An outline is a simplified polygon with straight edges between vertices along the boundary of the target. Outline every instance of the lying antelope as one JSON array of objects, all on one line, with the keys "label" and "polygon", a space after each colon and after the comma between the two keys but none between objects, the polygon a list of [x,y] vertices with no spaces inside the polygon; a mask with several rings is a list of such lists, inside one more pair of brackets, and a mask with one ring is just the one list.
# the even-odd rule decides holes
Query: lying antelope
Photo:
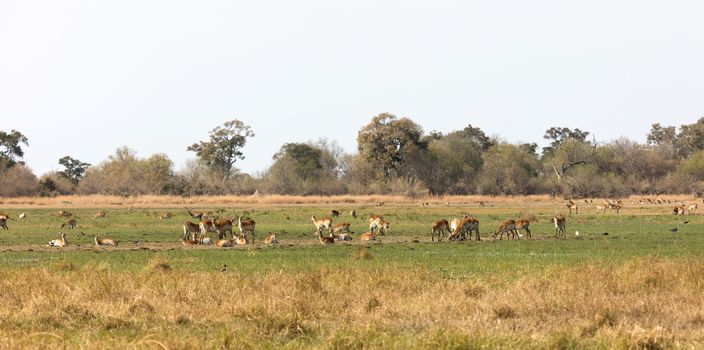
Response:
[{"label": "lying antelope", "polygon": [[105,218],[106,216],[106,212],[104,211],[99,211],[92,215],[93,218]]},{"label": "lying antelope", "polygon": [[197,245],[200,243],[196,240],[195,239],[191,240],[184,238],[183,239],[182,237],[181,242],[184,246]]},{"label": "lying antelope", "polygon": [[434,240],[436,233],[438,234],[438,242],[440,242],[444,236],[444,235],[446,231],[449,235],[450,233],[449,224],[447,220],[443,219],[435,222],[432,226],[431,241],[435,241]]},{"label": "lying antelope", "polygon": [[327,236],[323,236],[321,232],[320,231],[316,231],[316,235],[318,236],[320,242],[324,245],[329,244],[333,244],[335,241],[336,240],[332,237]]},{"label": "lying antelope", "polygon": [[376,240],[376,237],[381,233],[377,232],[366,232],[362,234],[361,234],[359,238],[360,241],[367,241]]},{"label": "lying antelope", "polygon": [[48,246],[55,247],[64,247],[68,245],[68,241],[66,239],[65,233],[61,233],[61,237],[58,239],[51,240],[48,244]]},{"label": "lying antelope", "polygon": [[76,227],[77,223],[78,222],[74,219],[71,219],[66,222],[62,223],[61,228],[67,227],[69,229],[73,229]]},{"label": "lying antelope", "polygon": [[554,216],[552,220],[554,224],[555,228],[555,236],[556,238],[562,236],[562,237],[566,237],[566,218],[562,215],[557,214],[559,215]]},{"label": "lying antelope", "polygon": [[264,241],[264,244],[273,245],[278,244],[279,242],[276,237],[276,234],[274,233],[270,233],[266,238]]},{"label": "lying antelope", "polygon": [[98,246],[118,246],[118,242],[112,238],[110,237],[105,238],[101,239],[96,235],[97,236],[94,236],[95,245]]},{"label": "lying antelope", "polygon": [[505,232],[507,235],[507,239],[512,236],[514,239],[517,234],[516,228],[516,224],[515,220],[510,219],[501,222],[497,230],[493,236],[494,240],[497,240],[497,234],[498,236],[498,240],[500,240]]},{"label": "lying antelope", "polygon": [[357,218],[357,215],[356,210],[351,210],[350,214],[353,218]]},{"label": "lying antelope", "polygon": [[331,210],[331,213],[330,213],[332,217],[338,217],[340,216],[340,212],[337,210]]},{"label": "lying antelope", "polygon": [[340,234],[334,234],[334,238],[339,241],[352,241],[353,239],[353,238],[350,234],[344,233]]},{"label": "lying antelope", "polygon": [[20,219],[26,219],[26,213],[23,212],[19,214],[18,217]]},{"label": "lying antelope", "polygon": [[348,233],[355,233],[350,230],[350,223],[342,223],[338,224],[335,224],[332,228],[332,233],[341,233],[343,232]]},{"label": "lying antelope", "polygon": [[317,232],[322,233],[322,229],[327,229],[329,233],[332,233],[332,219],[327,217],[325,217],[321,219],[317,219],[315,215],[314,214],[311,218],[311,219],[313,223],[316,228]]},{"label": "lying antelope", "polygon": [[218,248],[233,247],[233,240],[223,239],[218,239],[215,244]]},{"label": "lying antelope", "polygon": [[172,214],[169,212],[167,212],[162,214],[161,213],[160,218],[163,220],[167,219],[171,219],[172,218]]},{"label": "lying antelope", "polygon": [[72,213],[69,212],[64,210],[59,210],[57,214],[58,217],[68,217],[72,216]]},{"label": "lying antelope", "polygon": [[195,219],[202,220],[204,215],[202,212],[192,213],[190,209],[187,210],[188,215]]},{"label": "lying antelope", "polygon": [[252,219],[248,218],[243,220],[243,216],[239,216],[238,219],[238,226],[240,233],[243,237],[248,233],[252,233],[252,240],[256,239],[255,238],[255,230],[256,222]]}]

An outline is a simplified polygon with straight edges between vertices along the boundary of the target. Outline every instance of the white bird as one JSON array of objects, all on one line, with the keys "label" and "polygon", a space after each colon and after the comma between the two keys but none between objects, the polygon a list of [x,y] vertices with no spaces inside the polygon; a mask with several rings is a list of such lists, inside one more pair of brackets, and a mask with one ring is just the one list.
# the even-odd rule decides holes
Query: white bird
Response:
[{"label": "white bird", "polygon": [[523,238],[523,234],[519,233],[518,236],[519,239],[522,239]]},{"label": "white bird", "polygon": [[581,234],[577,231],[575,231],[575,235],[578,236]]}]

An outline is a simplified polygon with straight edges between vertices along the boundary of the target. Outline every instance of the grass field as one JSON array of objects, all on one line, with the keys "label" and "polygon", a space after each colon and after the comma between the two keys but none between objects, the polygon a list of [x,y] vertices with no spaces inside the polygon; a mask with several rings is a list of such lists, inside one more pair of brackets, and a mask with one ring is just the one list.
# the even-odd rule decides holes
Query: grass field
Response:
[{"label": "grass field", "polygon": [[[438,200],[425,207],[404,198],[347,198],[339,200],[259,199],[255,202],[205,199],[202,206],[189,202],[128,199],[122,204],[113,199],[77,197],[42,203],[0,201],[0,210],[16,218],[8,222],[9,230],[0,233],[0,348],[334,348],[565,348],[641,349],[704,348],[704,217],[698,215],[674,218],[669,205],[644,205],[627,203],[621,213],[596,214],[592,204],[585,203],[579,214],[567,215],[568,239],[555,239],[550,217],[567,209],[548,197]],[[226,216],[244,213],[257,221],[257,242],[253,245],[219,250],[212,246],[184,247],[178,242],[186,216],[185,206]],[[310,215],[325,216],[332,208],[344,212],[335,222],[351,222],[355,236],[366,231],[366,219],[372,212],[392,222],[390,233],[373,243],[355,241],[322,246],[314,235]],[[457,217],[466,212],[479,219],[483,242],[430,242],[430,224],[437,219]],[[534,215],[539,220],[531,224],[534,239],[491,241],[491,234],[501,220]],[[66,230],[70,244],[67,248],[46,247],[47,241],[58,237],[63,219],[56,216],[58,209],[70,210],[79,223],[75,230]],[[94,233],[112,236],[121,242],[118,248],[98,249],[91,244]],[[259,243],[268,232],[276,232],[281,244],[271,247]],[[90,215],[105,208],[107,218],[94,218]],[[361,215],[356,220],[347,214],[353,208]],[[172,212],[173,219],[159,219],[163,212]],[[19,212],[27,213],[27,219],[17,220]],[[679,224],[679,233],[669,232]]]}]

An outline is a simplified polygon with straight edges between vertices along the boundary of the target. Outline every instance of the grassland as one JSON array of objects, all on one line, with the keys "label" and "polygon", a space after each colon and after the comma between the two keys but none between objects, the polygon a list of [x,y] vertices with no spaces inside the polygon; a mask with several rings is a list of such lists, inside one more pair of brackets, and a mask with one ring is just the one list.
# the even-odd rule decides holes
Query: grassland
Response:
[{"label": "grassland", "polygon": [[[420,206],[416,200],[383,197],[289,200],[260,198],[252,202],[225,199],[178,203],[175,197],[159,203],[156,199],[66,198],[54,203],[0,202],[0,210],[14,216],[25,211],[27,220],[9,220],[10,231],[0,233],[0,348],[351,348],[598,348],[611,349],[704,348],[704,216],[672,217],[670,205],[644,205],[627,203],[621,213],[596,214],[592,204],[584,203],[580,214],[568,216],[568,239],[556,240],[549,218],[556,212],[564,212],[561,202],[545,197],[521,198],[460,198],[428,200],[429,206]],[[257,220],[257,239],[275,231],[282,243],[274,248],[260,244],[221,250],[211,247],[182,247],[178,241],[181,223],[186,220],[185,206],[229,216],[245,213]],[[357,234],[364,232],[367,215],[380,214],[392,223],[391,232],[375,243],[354,242],[323,246],[317,242],[309,216],[327,214],[333,208],[345,213],[336,222],[349,221]],[[430,223],[436,219],[456,217],[467,212],[480,220],[483,242],[430,242]],[[492,242],[489,236],[500,220],[533,215],[539,220],[531,224],[533,239]],[[65,230],[72,245],[63,249],[46,247],[46,242],[58,236],[62,219],[55,216],[58,209],[71,210],[79,222],[76,230]],[[91,245],[93,233],[107,234],[121,241],[118,249],[97,249]],[[107,218],[92,218],[91,213],[105,208]],[[173,212],[173,219],[160,220],[160,213]],[[353,207],[361,216],[355,219],[346,214]],[[670,232],[679,223],[680,232]]]}]

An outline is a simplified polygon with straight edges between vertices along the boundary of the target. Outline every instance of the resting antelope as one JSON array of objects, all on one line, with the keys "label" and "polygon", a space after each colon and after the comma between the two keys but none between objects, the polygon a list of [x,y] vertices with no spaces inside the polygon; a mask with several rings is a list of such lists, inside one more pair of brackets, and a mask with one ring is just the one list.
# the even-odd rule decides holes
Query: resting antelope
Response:
[{"label": "resting antelope", "polygon": [[219,248],[232,247],[234,242],[232,241],[234,240],[222,239],[218,239],[215,244]]},{"label": "resting antelope", "polygon": [[316,235],[318,236],[320,242],[324,245],[329,244],[333,244],[335,241],[336,240],[332,237],[327,236],[323,236],[321,232],[320,231],[316,231]]},{"label": "resting antelope", "polygon": [[353,238],[350,234],[344,233],[340,234],[334,235],[334,238],[339,241],[352,241],[353,239]]},{"label": "resting antelope", "polygon": [[270,233],[266,238],[264,241],[264,244],[273,245],[278,244],[279,242],[276,237],[276,234],[274,233]]},{"label": "resting antelope", "polygon": [[376,240],[376,237],[381,233],[377,232],[367,232],[362,234],[361,234],[359,238],[360,241],[365,241]]},{"label": "resting antelope", "polygon": [[311,218],[311,219],[313,223],[316,228],[317,232],[322,233],[322,229],[327,229],[329,233],[332,233],[332,219],[327,217],[325,217],[321,219],[317,219],[315,215],[314,214]]},{"label": "resting antelope", "polygon": [[26,219],[26,215],[23,211],[23,213],[20,213],[18,217],[20,219]]},{"label": "resting antelope", "polygon": [[77,223],[78,222],[74,219],[71,219],[66,222],[62,223],[61,228],[67,227],[69,229],[73,229],[76,227]]},{"label": "resting antelope", "polygon": [[256,239],[255,238],[255,230],[256,222],[252,219],[248,218],[243,220],[243,216],[239,216],[238,219],[238,227],[241,235],[245,237],[246,233],[252,233],[252,240]]},{"label": "resting antelope", "polygon": [[97,212],[91,217],[96,218],[105,218],[106,216],[106,212],[104,211],[99,211]]},{"label": "resting antelope", "polygon": [[554,216],[552,220],[554,224],[555,228],[555,237],[559,237],[561,236],[565,237],[566,235],[565,230],[566,232],[566,218],[562,215],[557,214],[559,215]]},{"label": "resting antelope", "polygon": [[72,213],[69,212],[64,210],[59,210],[57,214],[58,217],[68,217],[72,216]]},{"label": "resting antelope", "polygon": [[189,236],[192,240],[196,240],[196,235],[200,233],[201,231],[200,225],[189,221],[183,223],[183,234],[182,238],[187,239],[188,239]]},{"label": "resting antelope", "polygon": [[438,241],[440,242],[444,236],[444,235],[446,231],[449,235],[450,233],[449,224],[447,220],[443,219],[435,222],[432,226],[431,241],[435,241],[434,240],[436,233],[438,234]]},{"label": "resting antelope", "polygon": [[8,226],[7,225],[7,217],[3,216],[0,216],[0,227],[1,227],[5,230],[9,230]]},{"label": "resting antelope", "polygon": [[497,230],[494,234],[493,238],[496,240],[498,235],[498,240],[501,240],[502,237],[504,233],[504,231],[507,235],[507,239],[509,239],[509,237],[514,237],[517,233],[516,228],[516,224],[515,220],[510,219],[501,222]]},{"label": "resting antelope", "polygon": [[105,238],[101,239],[96,235],[95,237],[94,235],[94,239],[96,246],[118,246],[118,242],[112,238],[110,237]]},{"label": "resting antelope", "polygon": [[58,239],[51,240],[48,244],[48,246],[57,247],[64,247],[68,245],[68,241],[66,239],[65,233],[61,233],[61,237]]},{"label": "resting antelope", "polygon": [[335,224],[332,228],[332,233],[341,233],[343,232],[348,233],[355,233],[350,230],[350,223],[342,223],[338,224]]},{"label": "resting antelope", "polygon": [[172,218],[172,214],[169,212],[167,212],[162,214],[161,213],[160,218],[163,220]]},{"label": "resting antelope", "polygon": [[696,204],[692,204],[688,206],[687,211],[688,214],[694,214],[698,208],[698,205]]},{"label": "resting antelope", "polygon": [[515,228],[516,228],[516,232],[519,232],[519,230],[525,230],[528,235],[528,238],[532,238],[532,235],[530,230],[529,229],[530,221],[532,220],[528,219],[521,219],[516,221]]},{"label": "resting antelope", "polygon": [[198,245],[199,243],[198,241],[194,239],[192,240],[187,239],[183,238],[182,237],[181,242],[184,246],[194,245]]}]

